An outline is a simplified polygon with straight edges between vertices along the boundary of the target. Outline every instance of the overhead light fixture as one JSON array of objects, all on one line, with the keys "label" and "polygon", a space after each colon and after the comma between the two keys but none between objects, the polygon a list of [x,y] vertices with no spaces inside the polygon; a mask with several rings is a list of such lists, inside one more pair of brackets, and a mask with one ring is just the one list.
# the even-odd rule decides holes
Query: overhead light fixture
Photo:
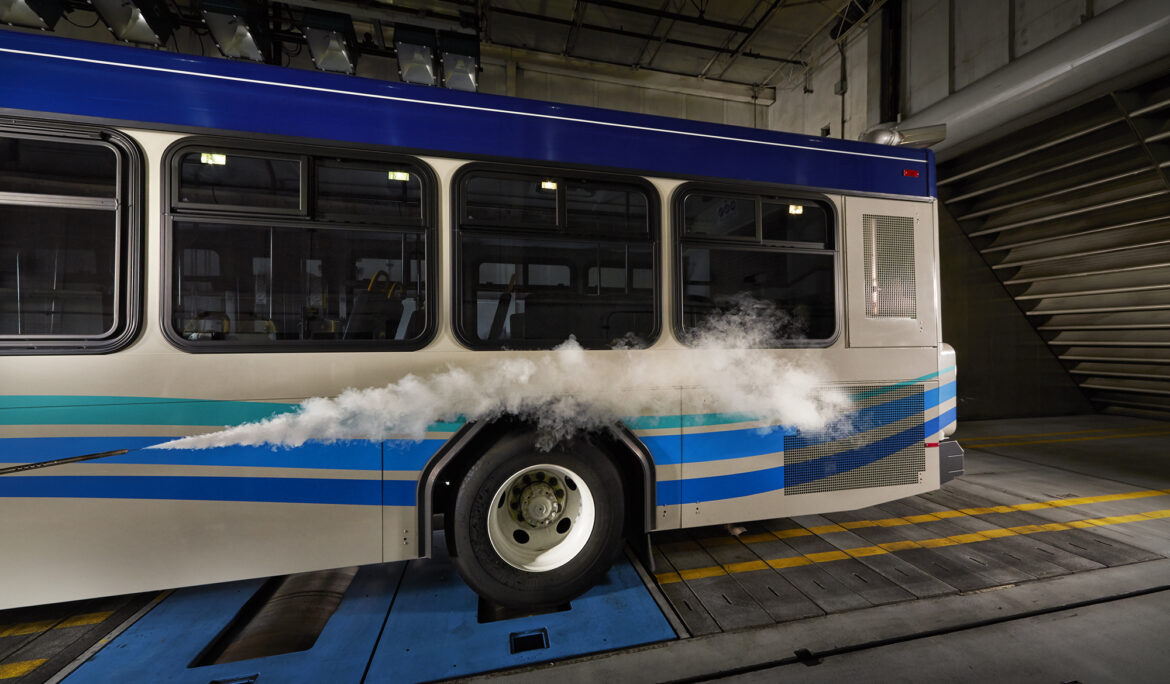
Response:
[{"label": "overhead light fixture", "polygon": [[200,160],[202,164],[211,165],[226,165],[227,159],[226,154],[218,153],[211,153],[205,152],[201,154]]},{"label": "overhead light fixture", "polygon": [[541,189],[546,190],[557,190],[557,182],[552,180],[543,180],[541,183]]},{"label": "overhead light fixture", "polygon": [[301,30],[307,41],[314,64],[319,70],[350,74],[355,74],[357,58],[356,38],[352,22],[349,16],[344,14],[311,10],[305,10],[303,17]]},{"label": "overhead light fixture", "polygon": [[12,25],[51,31],[64,13],[64,0],[0,0],[0,22]]},{"label": "overhead light fixture", "polygon": [[115,37],[120,40],[141,44],[162,45],[170,36],[174,27],[174,22],[162,0],[89,0]]},{"label": "overhead light fixture", "polygon": [[788,208],[788,213],[792,215],[799,215],[803,214],[803,205],[798,205],[790,204]]},{"label": "overhead light fixture", "polygon": [[263,0],[201,0],[200,7],[204,22],[207,26],[218,48],[225,57],[265,62],[264,52],[268,44],[267,10]]},{"label": "overhead light fixture", "polygon": [[436,44],[435,31],[411,26],[396,25],[394,33],[394,45],[399,65],[399,75],[402,82],[426,85],[437,85],[435,64]]},{"label": "overhead light fixture", "polygon": [[472,92],[477,92],[479,64],[479,41],[477,35],[448,32],[440,33],[439,43],[443,70],[443,85],[448,88]]},{"label": "overhead light fixture", "polygon": [[388,171],[388,179],[394,181],[406,182],[410,180],[410,176],[409,172],[399,171]]}]

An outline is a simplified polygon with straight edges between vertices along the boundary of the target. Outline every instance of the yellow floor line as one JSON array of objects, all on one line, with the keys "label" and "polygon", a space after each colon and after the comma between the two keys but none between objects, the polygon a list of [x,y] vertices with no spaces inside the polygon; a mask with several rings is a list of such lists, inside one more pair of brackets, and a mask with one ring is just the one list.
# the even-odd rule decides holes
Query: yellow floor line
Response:
[{"label": "yellow floor line", "polygon": [[805,554],[792,557],[765,559],[655,574],[659,584],[667,584],[684,580],[704,578],[765,569],[765,565],[776,569],[849,559],[920,548],[934,548],[983,542],[1002,537],[1086,528],[1170,518],[1170,508],[1142,513],[1096,518],[1073,521],[1007,527],[918,541],[907,540],[851,549]]},{"label": "yellow floor line", "polygon": [[996,447],[1041,444],[1068,442],[1140,437],[1168,435],[1170,431],[1146,431],[1148,432],[1121,433],[1106,435],[1098,435],[1083,437],[1007,442],[980,443],[968,444],[971,449],[980,449]]},{"label": "yellow floor line", "polygon": [[1015,504],[936,511],[929,513],[883,519],[850,521],[807,528],[792,528],[735,536],[701,538],[698,542],[688,540],[663,544],[660,548],[669,552],[730,545],[740,543],[748,544],[837,532],[873,527],[892,527],[933,522],[951,518],[1027,511],[1130,500],[1170,495],[1170,490],[1143,490],[1130,492]]},{"label": "yellow floor line", "polygon": [[0,665],[0,680],[21,677],[32,672],[38,667],[48,660],[46,659],[33,660],[16,662]]},{"label": "yellow floor line", "polygon": [[989,435],[981,437],[963,437],[957,438],[961,444],[980,441],[1010,439],[1041,437],[1107,432],[1114,432],[1116,428],[1102,428],[1098,429],[1081,430],[1060,432],[1004,435]]},{"label": "yellow floor line", "polygon": [[20,623],[5,627],[0,627],[0,638],[39,633],[54,629],[90,625],[100,623],[112,615],[114,611],[105,611],[74,616],[63,620],[50,620],[26,623]]}]

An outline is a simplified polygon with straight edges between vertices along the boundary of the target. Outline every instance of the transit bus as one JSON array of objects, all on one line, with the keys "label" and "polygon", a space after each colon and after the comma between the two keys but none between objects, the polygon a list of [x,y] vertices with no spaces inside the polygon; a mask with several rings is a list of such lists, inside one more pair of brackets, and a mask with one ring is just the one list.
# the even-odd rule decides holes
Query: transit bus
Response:
[{"label": "transit bus", "polygon": [[[0,608],[427,557],[440,533],[465,581],[485,598],[505,605],[542,606],[567,602],[602,577],[624,543],[643,551],[652,532],[858,508],[929,491],[962,471],[962,451],[946,438],[955,428],[955,360],[941,339],[934,162],[931,152],[386,82],[0,30],[0,520]],[[541,444],[542,432],[524,412],[444,413],[418,430],[335,439],[328,430],[288,444],[237,443],[199,449],[156,449],[159,444],[300,411],[304,400],[513,363],[541,364],[570,347],[585,371],[622,359],[702,371],[716,352],[694,344],[696,330],[745,299],[764,303],[785,322],[728,369],[815,366],[846,403],[831,427],[803,430],[720,400],[737,392],[734,375],[688,384],[633,375],[608,389],[659,410],[630,415]]]}]

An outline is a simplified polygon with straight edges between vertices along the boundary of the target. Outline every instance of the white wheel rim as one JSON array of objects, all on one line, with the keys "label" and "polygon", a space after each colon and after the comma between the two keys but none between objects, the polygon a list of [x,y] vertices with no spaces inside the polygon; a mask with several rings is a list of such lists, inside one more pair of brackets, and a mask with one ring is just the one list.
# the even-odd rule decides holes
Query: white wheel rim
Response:
[{"label": "white wheel rim", "polygon": [[546,572],[562,566],[577,557],[592,535],[595,522],[595,501],[584,480],[571,470],[557,465],[542,464],[529,467],[515,473],[496,491],[487,516],[487,532],[493,549],[509,565],[527,572]]}]

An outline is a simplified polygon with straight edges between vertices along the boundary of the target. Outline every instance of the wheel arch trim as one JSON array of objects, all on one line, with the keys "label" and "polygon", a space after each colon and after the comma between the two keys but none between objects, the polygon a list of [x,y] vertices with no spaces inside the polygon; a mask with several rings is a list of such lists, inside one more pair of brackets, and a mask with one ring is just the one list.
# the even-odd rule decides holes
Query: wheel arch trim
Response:
[{"label": "wheel arch trim", "polygon": [[[421,473],[418,482],[417,506],[418,520],[418,557],[430,557],[432,550],[434,496],[439,477],[447,466],[472,447],[483,432],[495,423],[484,421],[465,423],[428,461]],[[650,451],[627,426],[621,423],[616,423],[608,427],[608,432],[615,442],[627,449],[640,471],[642,483],[641,502],[643,531],[647,533],[653,529],[655,505],[656,479],[654,462]]]}]

